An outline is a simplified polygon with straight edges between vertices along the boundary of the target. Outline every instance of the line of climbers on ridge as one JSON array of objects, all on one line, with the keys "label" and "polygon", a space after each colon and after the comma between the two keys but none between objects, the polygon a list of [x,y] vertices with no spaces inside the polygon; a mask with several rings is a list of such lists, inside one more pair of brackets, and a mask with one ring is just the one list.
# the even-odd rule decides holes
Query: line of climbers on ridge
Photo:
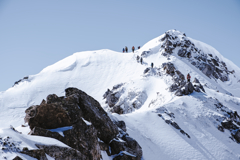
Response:
[{"label": "line of climbers on ridge", "polygon": [[[137,58],[137,62],[139,62],[139,59],[141,64],[143,63],[143,58],[141,56],[141,59],[138,55]],[[187,77],[187,81],[190,82],[191,77],[189,73],[188,72],[186,79]],[[155,63],[151,63],[151,68],[153,68],[154,64]]]},{"label": "line of climbers on ridge", "polygon": [[[128,47],[126,45],[124,49],[123,47],[123,53],[126,53],[124,52],[128,53]],[[132,51],[134,54],[135,49],[134,45],[133,47],[132,45]],[[140,46],[138,46],[138,49],[140,49]]]}]

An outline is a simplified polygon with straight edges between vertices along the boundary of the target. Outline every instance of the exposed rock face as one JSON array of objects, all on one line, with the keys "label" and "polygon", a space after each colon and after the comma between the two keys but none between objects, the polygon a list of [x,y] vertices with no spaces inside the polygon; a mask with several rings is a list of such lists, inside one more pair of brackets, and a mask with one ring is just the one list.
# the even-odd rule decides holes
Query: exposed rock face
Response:
[{"label": "exposed rock face", "polygon": [[62,147],[56,146],[50,145],[52,146],[41,145],[37,144],[39,145],[35,145],[39,148],[45,152],[45,153],[54,158],[57,160],[69,159],[72,160],[88,160],[86,159],[92,160],[92,158],[91,157],[87,157],[82,154],[76,150],[75,150],[71,148]]},{"label": "exposed rock face", "polygon": [[20,82],[29,81],[28,78],[30,77],[27,76],[15,82],[13,86],[14,88],[14,86],[19,84]]},{"label": "exposed rock face", "polygon": [[83,118],[91,122],[98,132],[98,137],[102,140],[107,143],[113,139],[118,133],[118,131],[117,127],[116,127],[108,116],[107,114],[96,100],[86,94],[86,93],[79,90],[75,88],[69,88],[65,90],[66,92],[66,97],[74,95],[78,96],[79,100],[79,102],[78,104],[81,109],[83,113]]},{"label": "exposed rock face", "polygon": [[26,150],[19,152],[27,155],[30,155],[28,156],[33,157],[39,160],[48,160],[45,154],[44,150],[40,149],[38,150]]},{"label": "exposed rock face", "polygon": [[27,109],[25,112],[26,113],[25,122],[29,122],[28,123],[31,129],[36,126],[47,129],[59,128],[60,127],[69,126],[71,125],[69,117],[65,110],[61,107],[57,105],[53,104],[42,104],[44,105],[34,106],[33,106]]},{"label": "exposed rock face", "polygon": [[125,122],[123,121],[117,121],[115,122],[114,122],[117,126],[125,132],[127,131]]},{"label": "exposed rock face", "polygon": [[172,76],[172,79],[174,83],[169,87],[169,91],[172,92],[176,91],[175,94],[175,95],[180,96],[191,94],[194,90],[197,92],[201,92],[201,91],[205,92],[204,88],[203,87],[200,83],[198,79],[196,78],[194,79],[193,84],[190,82],[186,82],[185,77],[178,69],[177,71],[173,63],[169,62],[167,63],[163,63],[162,66],[165,71],[168,75]]},{"label": "exposed rock face", "polygon": [[[147,98],[147,94],[142,90],[138,90],[134,89],[134,90],[124,87],[128,84],[121,84],[123,83],[113,86],[113,89],[111,90],[108,89],[103,96],[106,100],[105,103],[107,103],[110,109],[110,112],[121,114],[129,113],[134,111],[134,110],[138,109],[143,105]],[[151,68],[150,70],[152,70]]]},{"label": "exposed rock face", "polygon": [[171,55],[175,49],[177,51],[177,55],[183,58],[185,58],[194,66],[203,72],[204,74],[210,78],[219,79],[224,82],[224,81],[228,81],[228,75],[234,73],[234,71],[229,71],[226,65],[223,61],[220,61],[218,57],[214,56],[210,53],[205,53],[196,47],[195,46],[193,42],[189,39],[182,33],[178,31],[174,30],[166,31],[164,37],[159,41],[163,41],[163,45],[161,47],[164,51],[162,54],[165,56]]},{"label": "exposed rock face", "polygon": [[137,141],[128,136],[128,134],[123,131],[121,131],[121,134],[116,138],[112,141],[111,141],[109,145],[111,148],[111,154],[114,155],[118,155],[114,158],[119,159],[121,159],[124,154],[123,154],[124,152],[128,154],[125,154],[129,156],[127,156],[129,159],[138,160],[140,160],[142,156],[142,150],[141,146],[137,143]]},{"label": "exposed rock face", "polygon": [[[101,156],[101,149],[107,152],[109,156],[114,154],[109,151],[112,150],[116,150],[116,146],[110,146],[113,140],[114,139],[119,138],[119,131],[123,132],[127,135],[124,131],[126,131],[126,127],[125,122],[121,121],[113,123],[107,114],[96,100],[91,97],[84,92],[75,88],[68,88],[64,91],[66,92],[66,97],[59,97],[54,94],[47,96],[47,101],[43,100],[41,104],[36,106],[31,106],[25,111],[26,115],[25,119],[29,124],[31,128],[30,135],[36,135],[54,138],[66,144],[73,148],[67,148],[55,146],[51,146],[41,145],[37,144],[37,147],[41,149],[36,152],[42,152],[47,154],[56,159],[71,159],[96,160],[100,160]],[[47,110],[52,112],[56,115],[51,115],[57,119],[60,119],[62,123],[65,119],[65,121],[69,122],[60,125],[56,125],[56,128],[62,127],[69,128],[63,131],[63,135],[56,132],[51,131],[46,127],[48,123],[46,120],[54,121],[56,119],[48,119],[49,113],[47,113]],[[138,143],[134,140],[128,140],[125,146],[121,151],[123,151],[127,153],[130,152],[136,155],[142,156],[142,152],[141,148]],[[59,115],[65,115],[60,118]],[[59,120],[54,122],[58,124]],[[135,142],[135,146],[133,145],[133,141]],[[119,88],[116,85],[115,88]],[[66,126],[72,126],[70,127],[64,127]],[[103,141],[99,142],[99,139]],[[137,146],[138,148],[136,151]]]}]

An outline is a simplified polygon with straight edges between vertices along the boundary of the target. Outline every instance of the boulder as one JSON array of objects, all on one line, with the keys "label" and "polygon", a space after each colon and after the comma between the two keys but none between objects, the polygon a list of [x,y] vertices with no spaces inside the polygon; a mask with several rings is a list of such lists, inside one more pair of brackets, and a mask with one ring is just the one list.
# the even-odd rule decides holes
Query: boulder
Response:
[{"label": "boulder", "polygon": [[234,130],[238,129],[238,127],[232,122],[234,121],[227,119],[229,120],[226,120],[220,123],[222,124],[222,125],[225,129]]},{"label": "boulder", "polygon": [[125,132],[127,131],[125,122],[123,121],[115,121],[114,123],[121,129]]},{"label": "boulder", "polygon": [[178,52],[178,56],[183,57],[185,57],[187,53],[187,50],[185,49],[180,49]]},{"label": "boulder", "polygon": [[132,160],[141,160],[142,154],[142,150],[141,146],[137,143],[137,141],[130,137],[127,134],[123,136],[122,139],[118,138],[119,139],[114,139],[114,140],[110,142],[111,151],[111,155],[118,155],[120,159],[121,156],[120,156],[122,152],[126,152],[130,154],[131,155],[130,157],[134,159]]},{"label": "boulder", "polygon": [[24,160],[18,156],[17,156],[12,160]]},{"label": "boulder", "polygon": [[[92,157],[88,157],[82,154],[76,150],[75,150],[71,148],[57,146],[51,145],[44,145],[36,144],[36,146],[40,149],[44,151],[44,153],[45,153],[54,158],[57,160],[66,160],[64,159],[69,160],[94,160],[90,158]],[[95,160],[101,160],[99,159],[101,158],[97,159]]]},{"label": "boulder", "polygon": [[175,74],[174,70],[175,72],[175,68],[174,65],[170,62],[167,63],[163,63],[162,66],[167,74],[171,75],[172,76]]},{"label": "boulder", "polygon": [[28,123],[31,129],[33,129],[35,126],[47,129],[52,129],[71,125],[70,120],[70,119],[67,113],[61,106],[53,104],[44,104],[42,105],[32,106],[28,108],[25,112],[26,114],[25,118],[25,122],[29,122]]},{"label": "boulder", "polygon": [[78,104],[81,109],[83,113],[83,118],[91,122],[93,126],[97,129],[98,133],[98,137],[106,143],[110,142],[118,133],[118,130],[116,126],[111,120],[107,114],[96,100],[82,91],[77,89],[78,88],[67,88],[65,91],[67,97],[71,95],[75,95],[79,98],[79,102]]},{"label": "boulder", "polygon": [[77,124],[73,124],[72,129],[64,131],[63,130],[64,137],[58,133],[56,132],[52,132],[43,128],[35,127],[33,129],[30,133],[30,135],[36,135],[41,136],[54,138],[81,152],[84,155],[90,158],[91,159],[100,159],[100,155],[101,155],[100,151],[100,147],[98,141],[97,134],[97,130],[91,125],[87,125],[83,120],[79,120]]},{"label": "boulder", "polygon": [[36,150],[24,150],[20,152],[20,153],[28,155],[31,157],[35,158],[39,160],[48,160],[43,149],[40,149]]}]

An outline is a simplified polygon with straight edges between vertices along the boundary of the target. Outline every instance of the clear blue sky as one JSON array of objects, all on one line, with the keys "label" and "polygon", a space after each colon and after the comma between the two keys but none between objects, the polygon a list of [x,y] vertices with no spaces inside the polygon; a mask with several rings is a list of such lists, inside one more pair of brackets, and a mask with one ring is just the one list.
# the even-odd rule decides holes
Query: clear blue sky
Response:
[{"label": "clear blue sky", "polygon": [[150,40],[162,34],[169,29],[176,29],[186,33],[187,36],[206,43],[214,47],[224,56],[240,67],[240,0],[87,0],[4,0],[0,0],[0,74],[1,78],[0,85],[0,91],[4,91],[13,85],[14,82],[26,76],[39,73],[42,69],[76,52],[89,50],[108,49],[117,51],[121,51],[124,46],[141,46]]}]

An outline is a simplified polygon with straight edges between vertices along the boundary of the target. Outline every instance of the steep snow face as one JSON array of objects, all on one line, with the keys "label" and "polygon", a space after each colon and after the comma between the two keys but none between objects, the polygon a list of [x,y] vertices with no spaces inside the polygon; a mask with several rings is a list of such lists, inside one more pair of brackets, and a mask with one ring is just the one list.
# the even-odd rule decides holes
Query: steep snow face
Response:
[{"label": "steep snow face", "polygon": [[[106,50],[91,51],[76,53],[42,70],[39,74],[31,75],[15,84],[12,88],[0,93],[0,128],[5,128],[11,125],[20,129],[25,115],[24,111],[31,105],[39,104],[47,95],[55,93],[59,96],[63,96],[64,90],[68,87],[77,87],[93,97],[100,102],[103,108],[110,112],[116,112],[111,115],[112,119],[125,120],[128,132],[130,136],[137,140],[143,149],[143,160],[160,159],[200,159],[240,159],[238,139],[239,128],[240,126],[238,114],[240,113],[240,85],[239,81],[240,69],[230,61],[223,57],[217,50],[210,46],[201,42],[188,37],[184,33],[174,30],[170,30],[162,35],[150,41],[134,53],[122,53]],[[167,63],[172,63],[177,71],[186,77],[189,72],[192,80],[196,77],[204,87],[205,92],[194,92],[188,96],[177,97],[170,89],[174,82],[174,77],[167,73],[163,66]],[[111,158],[104,154],[105,159]],[[142,63],[139,61],[142,57]]]}]

